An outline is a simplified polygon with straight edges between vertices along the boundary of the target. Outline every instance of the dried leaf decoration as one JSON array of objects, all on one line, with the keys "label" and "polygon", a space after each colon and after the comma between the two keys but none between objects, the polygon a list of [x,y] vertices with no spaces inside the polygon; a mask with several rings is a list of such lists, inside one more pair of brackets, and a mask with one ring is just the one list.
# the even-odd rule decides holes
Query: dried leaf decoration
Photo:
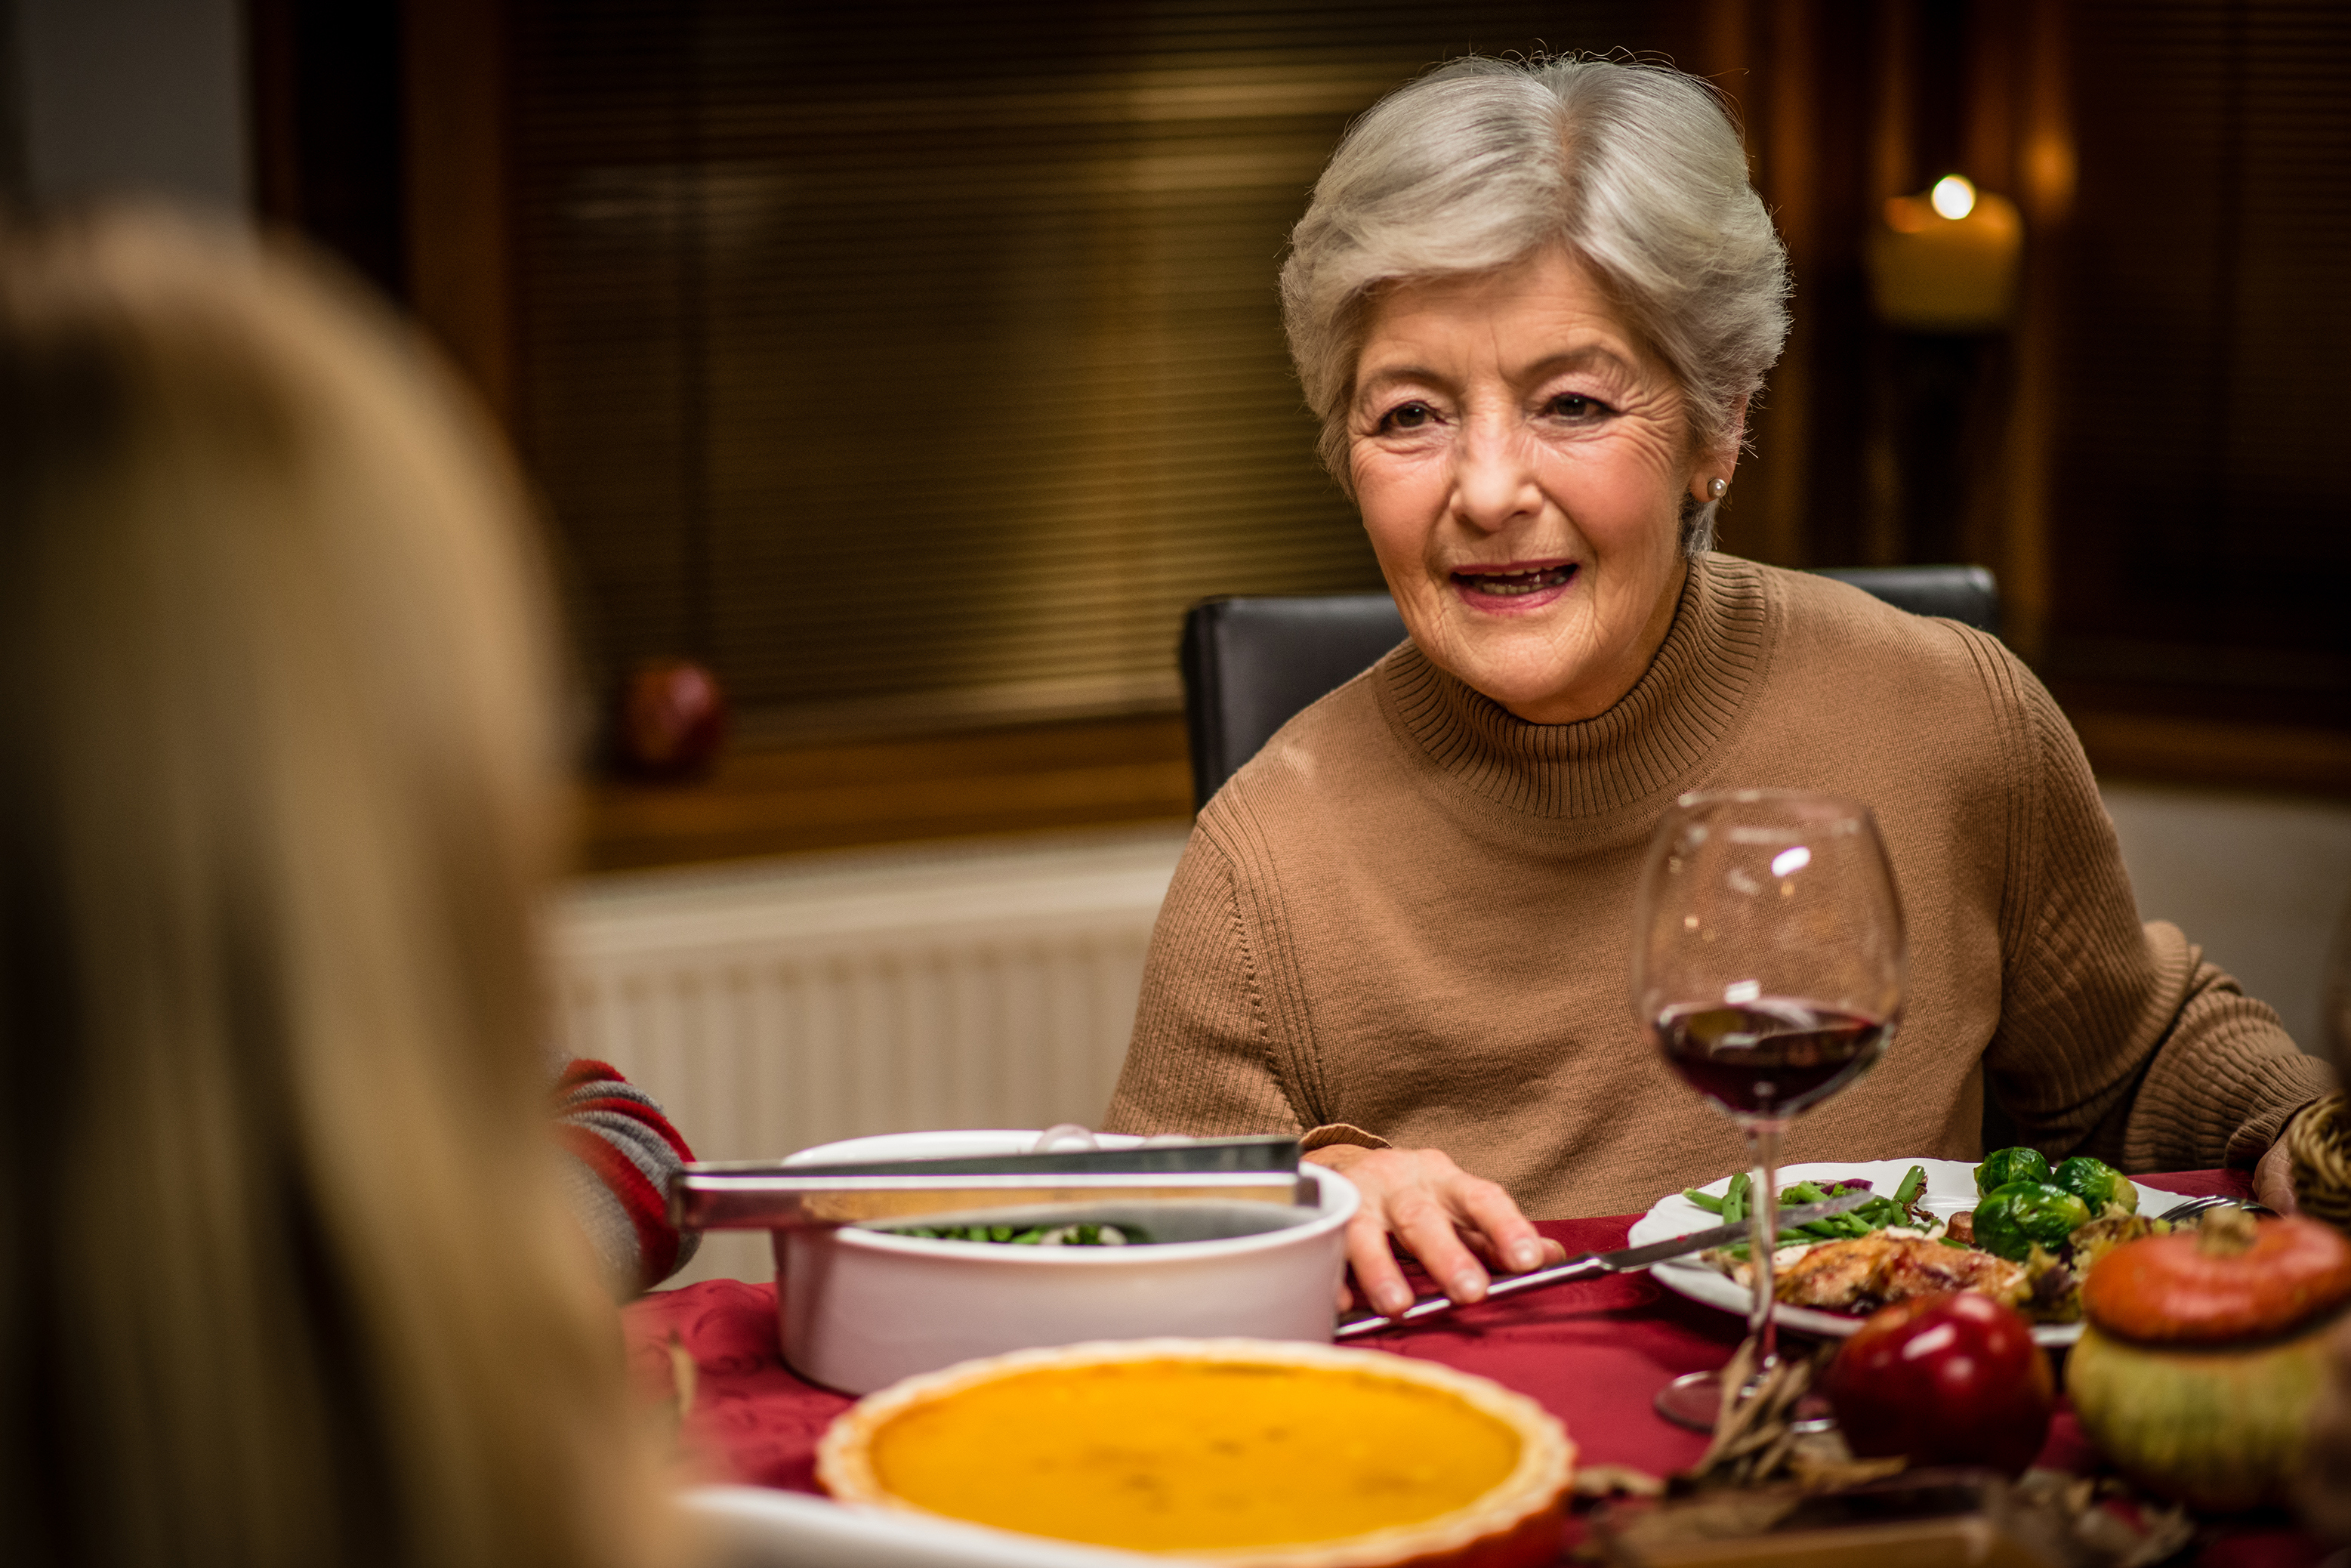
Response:
[{"label": "dried leaf decoration", "polygon": [[695,1396],[698,1371],[695,1359],[683,1343],[682,1336],[674,1329],[669,1337],[667,1347],[674,1385],[673,1430],[681,1430],[690,1412]]}]

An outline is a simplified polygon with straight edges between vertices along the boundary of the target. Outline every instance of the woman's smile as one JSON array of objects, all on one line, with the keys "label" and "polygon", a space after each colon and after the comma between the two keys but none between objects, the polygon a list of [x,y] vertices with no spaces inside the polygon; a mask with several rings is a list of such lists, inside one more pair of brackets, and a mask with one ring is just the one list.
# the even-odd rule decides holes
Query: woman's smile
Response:
[{"label": "woman's smile", "polygon": [[1547,605],[1563,595],[1580,569],[1573,562],[1481,565],[1455,569],[1450,575],[1461,598],[1471,609],[1489,612],[1522,612]]}]

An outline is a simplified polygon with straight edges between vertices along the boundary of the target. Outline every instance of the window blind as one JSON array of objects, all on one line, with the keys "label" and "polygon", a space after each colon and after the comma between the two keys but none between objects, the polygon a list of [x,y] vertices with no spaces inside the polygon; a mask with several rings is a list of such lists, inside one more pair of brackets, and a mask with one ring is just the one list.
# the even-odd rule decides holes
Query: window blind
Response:
[{"label": "window blind", "polygon": [[2173,706],[2200,692],[2215,714],[2267,720],[2351,724],[2351,633],[2340,602],[2351,562],[2351,500],[2343,478],[2339,384],[2351,352],[2351,291],[2343,287],[2351,249],[2351,10],[2325,0],[2120,0],[2073,8],[2074,110],[2080,172],[2063,319],[2064,423],[2057,447],[2053,549],[2057,591],[2049,671],[2054,680],[2108,697],[2144,686]]},{"label": "window blind", "polygon": [[777,5],[771,0],[549,0],[516,8],[513,135],[521,437],[559,527],[590,659],[610,670],[643,655],[690,653],[714,664],[754,733],[778,737],[1169,707],[1177,700],[1174,652],[1184,606],[1212,593],[1363,591],[1380,580],[1353,509],[1322,470],[1280,333],[1275,277],[1287,232],[1349,119],[1428,64],[1461,52],[1661,47],[1658,5],[1160,3],[1049,6]]}]

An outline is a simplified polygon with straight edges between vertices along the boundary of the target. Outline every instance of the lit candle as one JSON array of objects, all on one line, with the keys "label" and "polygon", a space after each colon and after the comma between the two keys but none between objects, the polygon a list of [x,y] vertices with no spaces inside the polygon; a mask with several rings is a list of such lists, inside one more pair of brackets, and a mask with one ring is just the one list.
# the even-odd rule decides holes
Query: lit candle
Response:
[{"label": "lit candle", "polygon": [[1980,191],[1955,173],[1939,180],[1927,195],[1896,197],[1886,204],[1885,223],[1868,234],[1865,257],[1877,312],[1891,326],[1918,331],[1974,332],[1994,329],[2005,324],[2014,302],[2023,229],[2016,206],[2003,196]]}]

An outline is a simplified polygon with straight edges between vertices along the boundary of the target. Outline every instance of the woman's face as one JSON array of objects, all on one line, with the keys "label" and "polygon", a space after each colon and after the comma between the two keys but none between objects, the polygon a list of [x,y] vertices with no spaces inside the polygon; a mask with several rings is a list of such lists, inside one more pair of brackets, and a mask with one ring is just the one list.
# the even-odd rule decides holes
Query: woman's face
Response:
[{"label": "woman's face", "polygon": [[1501,271],[1395,287],[1374,301],[1349,412],[1351,462],[1364,524],[1412,639],[1435,664],[1531,723],[1566,723],[1594,716],[1612,706],[1637,682],[1670,627],[1685,570],[1677,524],[1684,495],[1704,500],[1710,479],[1729,480],[1731,454],[1691,453],[1679,388],[1567,252],[1551,248]]}]

